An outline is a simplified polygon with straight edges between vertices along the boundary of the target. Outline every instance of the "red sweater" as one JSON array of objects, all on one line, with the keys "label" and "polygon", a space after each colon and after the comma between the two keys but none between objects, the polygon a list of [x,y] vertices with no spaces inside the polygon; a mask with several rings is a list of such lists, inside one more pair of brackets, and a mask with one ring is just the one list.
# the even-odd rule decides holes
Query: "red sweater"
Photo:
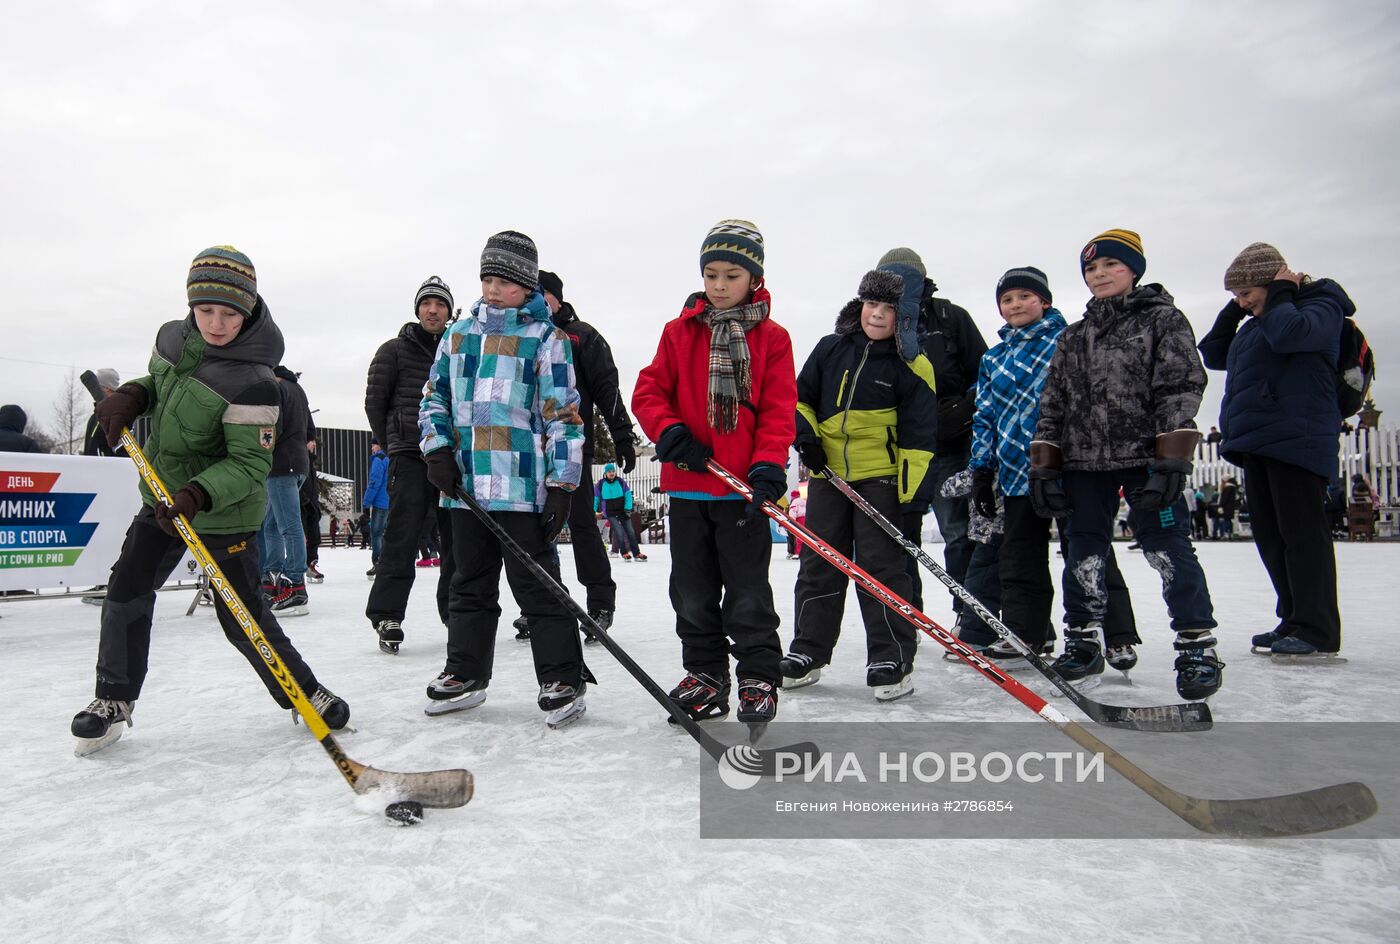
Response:
[{"label": "red sweater", "polygon": [[[791,340],[787,330],[769,318],[747,332],[752,382],[751,399],[741,402],[736,430],[723,434],[707,425],[707,411],[710,331],[697,317],[708,304],[701,295],[691,297],[681,315],[665,325],[654,360],[638,377],[631,403],[633,412],[646,436],[654,443],[669,426],[683,422],[697,440],[713,449],[715,462],[742,478],[755,463],[766,462],[785,468],[796,432],[796,377]],[[701,492],[719,497],[731,494],[726,484],[713,474],[681,471],[671,463],[663,464],[660,487],[667,492]]]}]

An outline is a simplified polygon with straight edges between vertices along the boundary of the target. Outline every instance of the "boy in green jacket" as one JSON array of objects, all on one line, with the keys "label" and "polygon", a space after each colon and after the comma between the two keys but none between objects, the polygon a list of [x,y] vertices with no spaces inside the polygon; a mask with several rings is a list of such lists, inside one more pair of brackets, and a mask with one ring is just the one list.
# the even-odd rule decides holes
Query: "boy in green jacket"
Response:
[{"label": "boy in green jacket", "polygon": [[[215,246],[198,254],[186,279],[190,311],[184,319],[165,323],[158,333],[146,376],[123,385],[97,405],[96,415],[110,444],[140,415],[151,416],[151,430],[143,451],[172,496],[171,507],[157,502],[143,480],[140,489],[144,504],[129,528],[103,603],[95,699],[72,720],[79,755],[103,748],[121,737],[120,721],[131,726],[132,709],[146,676],[156,588],[163,584],[186,550],[174,527],[177,515],[185,515],[272,646],[332,730],[348,724],[349,707],[319,683],[258,594],[257,534],[265,513],[265,481],[271,467],[280,400],[272,369],[283,357],[284,341],[256,287],[256,272],[248,257],[230,246]],[[224,602],[216,596],[216,612],[226,637],[251,664],[281,708],[292,705]]]}]

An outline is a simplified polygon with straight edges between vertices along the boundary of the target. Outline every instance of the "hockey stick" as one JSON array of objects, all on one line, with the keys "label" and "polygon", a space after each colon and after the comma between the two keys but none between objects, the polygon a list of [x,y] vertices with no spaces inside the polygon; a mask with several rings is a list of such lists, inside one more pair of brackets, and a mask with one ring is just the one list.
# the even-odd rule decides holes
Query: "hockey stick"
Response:
[{"label": "hockey stick", "polygon": [[777,753],[807,755],[818,754],[818,747],[812,742],[802,742],[782,748],[755,750],[747,748],[727,747],[704,731],[694,719],[671,700],[667,694],[573,598],[569,592],[523,549],[474,497],[459,485],[453,497],[465,503],[496,537],[566,609],[595,635],[604,647],[717,763],[729,753],[738,750],[741,754],[728,756],[743,763],[745,772],[771,777],[776,770]]},{"label": "hockey stick", "polygon": [[[379,787],[391,792],[401,800],[412,800],[429,807],[448,808],[464,806],[470,799],[474,788],[473,776],[468,770],[458,769],[405,773],[386,771],[359,763],[345,755],[328,727],[229,583],[221,569],[187,519],[179,514],[175,520],[177,530],[197,563],[209,577],[211,589],[226,605],[284,692],[352,789],[361,795]],[[128,428],[123,428],[120,442],[156,499],[169,507],[172,503],[170,494]],[[97,401],[103,400],[104,394],[93,372],[85,370],[79,379]]]},{"label": "hockey stick", "polygon": [[[857,583],[860,587],[977,669],[980,673],[1088,751],[1102,755],[1111,768],[1184,821],[1203,832],[1252,838],[1281,837],[1328,831],[1362,822],[1378,811],[1375,797],[1364,783],[1350,782],[1287,795],[1239,799],[1200,799],[1169,788],[1005,673],[931,620],[771,502],[764,502],[762,510],[782,527]],[[753,493],[748,484],[709,459],[707,468],[737,493],[752,501]]]},{"label": "hockey stick", "polygon": [[1134,707],[1105,704],[1090,698],[1059,676],[1047,662],[1021,640],[964,587],[959,584],[920,547],[905,537],[897,527],[860,493],[832,471],[828,470],[821,474],[907,552],[914,557],[945,586],[974,611],[981,619],[1092,720],[1103,724],[1147,731],[1179,731],[1208,730],[1213,724],[1208,704],[1201,702],[1145,707]]}]

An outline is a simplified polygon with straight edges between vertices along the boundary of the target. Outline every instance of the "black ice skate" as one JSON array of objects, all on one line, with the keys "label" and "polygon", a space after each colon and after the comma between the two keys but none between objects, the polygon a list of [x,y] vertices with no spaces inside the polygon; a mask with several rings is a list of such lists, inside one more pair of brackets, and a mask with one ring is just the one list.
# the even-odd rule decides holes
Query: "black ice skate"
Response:
[{"label": "black ice skate", "polygon": [[1316,646],[1302,639],[1290,636],[1281,638],[1274,643],[1271,650],[1273,663],[1311,664],[1335,664],[1344,663],[1348,661],[1337,653],[1322,651]]},{"label": "black ice skate", "polygon": [[[727,680],[722,682],[708,673],[689,673],[669,694],[669,698],[695,721],[703,721],[721,719],[727,716],[730,710],[729,700],[730,688]],[[673,716],[668,715],[668,721],[673,724],[677,723]]]},{"label": "black ice skate", "polygon": [[404,635],[400,620],[382,620],[376,624],[375,628],[378,636],[379,649],[388,654],[398,654],[400,645],[404,639]]},{"label": "black ice skate", "polygon": [[[599,627],[605,631],[611,628],[613,621],[613,611],[609,609],[590,609],[588,615]],[[584,643],[589,644],[598,644],[600,640],[595,632],[586,624],[581,624],[584,635]]]},{"label": "black ice skate", "polygon": [[766,725],[776,717],[777,709],[777,687],[769,682],[753,679],[741,679],[738,685],[738,708],[736,714],[736,720],[751,726],[750,735],[751,741],[756,741]]},{"label": "black ice skate", "polygon": [[522,615],[514,620],[512,625],[517,631],[515,639],[519,641],[529,641],[531,635],[528,620]]},{"label": "black ice skate", "polygon": [[983,649],[980,654],[989,662],[1004,672],[1015,672],[1029,668],[1030,664],[1027,658],[1006,639],[1001,639]]},{"label": "black ice skate", "polygon": [[1135,667],[1138,661],[1138,657],[1132,644],[1109,646],[1105,657],[1108,666],[1123,673],[1125,681],[1131,684],[1130,670]]},{"label": "black ice skate", "polygon": [[425,715],[434,716],[475,708],[486,700],[489,680],[473,680],[463,679],[444,671],[427,688],[428,703],[425,707]]},{"label": "black ice skate", "polygon": [[1178,632],[1174,647],[1179,653],[1174,666],[1177,673],[1177,692],[1184,699],[1194,701],[1206,699],[1215,694],[1222,685],[1224,664],[1217,656],[1214,647],[1218,642],[1207,630],[1196,633]]},{"label": "black ice skate", "polygon": [[[340,730],[345,728],[349,722],[350,712],[348,704],[324,686],[318,686],[315,692],[310,695],[310,702],[327,726],[333,730]],[[299,714],[294,711],[293,716],[294,721],[299,718]]]},{"label": "black ice skate", "polygon": [[1081,691],[1091,690],[1099,684],[1105,665],[1100,623],[1092,622],[1084,626],[1066,628],[1065,651],[1051,666],[1059,676]]},{"label": "black ice skate", "polygon": [[1274,644],[1288,637],[1288,632],[1280,627],[1251,637],[1251,652],[1257,654],[1268,655],[1272,653]]},{"label": "black ice skate", "polygon": [[816,664],[814,657],[804,653],[790,652],[780,662],[779,668],[782,678],[780,684],[783,689],[791,690],[811,685],[820,679],[822,666]]},{"label": "black ice skate", "polygon": [[912,665],[907,663],[879,662],[867,665],[867,685],[872,688],[877,701],[891,701],[905,696],[913,692],[912,673]]},{"label": "black ice skate", "polygon": [[118,741],[124,731],[120,725],[124,721],[127,727],[132,726],[132,702],[101,698],[96,698],[82,711],[73,718],[70,729],[77,742],[74,749],[75,756],[87,756]]},{"label": "black ice skate", "polygon": [[555,729],[563,727],[579,719],[586,711],[584,696],[587,686],[586,682],[580,681],[576,685],[560,681],[546,682],[541,686],[538,702],[540,708],[548,713],[545,720],[548,727]]},{"label": "black ice skate", "polygon": [[294,584],[288,583],[270,608],[275,615],[281,617],[290,617],[307,615],[309,611],[309,599],[304,583]]}]

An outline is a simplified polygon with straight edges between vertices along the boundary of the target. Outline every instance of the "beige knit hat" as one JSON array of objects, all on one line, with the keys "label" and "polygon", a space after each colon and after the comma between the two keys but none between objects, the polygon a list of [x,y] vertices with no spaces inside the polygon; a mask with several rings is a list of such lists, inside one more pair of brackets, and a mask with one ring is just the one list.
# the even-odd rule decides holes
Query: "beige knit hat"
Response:
[{"label": "beige knit hat", "polygon": [[1246,288],[1267,286],[1273,281],[1276,274],[1285,264],[1284,258],[1276,248],[1264,242],[1256,242],[1251,244],[1238,254],[1227,269],[1224,278],[1224,286],[1227,291],[1235,292]]}]

